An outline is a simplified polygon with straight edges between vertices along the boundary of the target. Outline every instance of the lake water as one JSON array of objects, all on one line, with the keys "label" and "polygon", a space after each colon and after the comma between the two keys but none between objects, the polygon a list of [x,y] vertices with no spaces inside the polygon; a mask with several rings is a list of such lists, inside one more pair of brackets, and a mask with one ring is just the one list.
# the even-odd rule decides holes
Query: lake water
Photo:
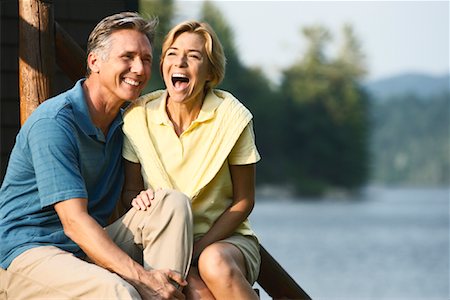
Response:
[{"label": "lake water", "polygon": [[[449,300],[449,203],[450,189],[398,189],[368,188],[359,199],[331,198],[318,201],[299,201],[295,199],[268,197],[259,197],[250,220],[263,245],[313,299],[404,300],[408,299]],[[270,299],[260,286],[256,285],[260,290],[262,299]]]}]

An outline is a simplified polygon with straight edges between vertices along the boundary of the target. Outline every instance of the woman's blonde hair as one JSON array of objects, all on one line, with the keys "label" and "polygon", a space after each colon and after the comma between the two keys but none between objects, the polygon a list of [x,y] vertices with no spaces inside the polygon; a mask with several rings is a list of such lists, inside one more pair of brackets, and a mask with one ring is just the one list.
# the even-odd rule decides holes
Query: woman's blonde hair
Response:
[{"label": "woman's blonde hair", "polygon": [[162,67],[167,50],[169,49],[179,35],[186,32],[199,34],[205,39],[205,48],[210,67],[209,69],[212,79],[206,83],[206,89],[212,89],[222,82],[225,72],[226,60],[222,45],[216,34],[210,25],[204,22],[190,21],[186,21],[177,25],[168,32],[164,39],[160,61],[160,71],[162,75]]}]

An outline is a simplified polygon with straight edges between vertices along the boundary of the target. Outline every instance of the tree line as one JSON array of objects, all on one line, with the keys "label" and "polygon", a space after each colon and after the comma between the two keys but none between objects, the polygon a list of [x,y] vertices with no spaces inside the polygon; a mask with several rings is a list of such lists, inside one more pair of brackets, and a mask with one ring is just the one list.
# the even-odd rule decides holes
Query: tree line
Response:
[{"label": "tree line", "polygon": [[450,126],[450,94],[448,90],[437,91],[433,94],[427,95],[412,94],[407,92],[391,96],[383,101],[375,102],[372,106],[373,133],[371,145],[373,161],[372,172],[372,178],[375,183],[386,185],[419,186],[450,186]]}]

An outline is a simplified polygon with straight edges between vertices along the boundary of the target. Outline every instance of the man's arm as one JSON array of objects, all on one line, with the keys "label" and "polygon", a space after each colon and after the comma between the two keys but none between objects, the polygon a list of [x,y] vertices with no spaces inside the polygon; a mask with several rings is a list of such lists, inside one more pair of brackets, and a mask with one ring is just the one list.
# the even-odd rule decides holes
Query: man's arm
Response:
[{"label": "man's arm", "polygon": [[187,284],[178,273],[167,270],[146,270],[123,251],[113,242],[105,231],[87,212],[87,199],[77,198],[73,198],[68,200],[56,203],[54,207],[62,223],[66,235],[79,245],[82,250],[86,253],[93,262],[102,267],[116,273],[129,282],[136,288],[144,299],[154,297],[158,295],[164,299],[174,298],[179,299],[183,299],[184,295],[173,286],[170,282],[171,279],[183,286]]}]

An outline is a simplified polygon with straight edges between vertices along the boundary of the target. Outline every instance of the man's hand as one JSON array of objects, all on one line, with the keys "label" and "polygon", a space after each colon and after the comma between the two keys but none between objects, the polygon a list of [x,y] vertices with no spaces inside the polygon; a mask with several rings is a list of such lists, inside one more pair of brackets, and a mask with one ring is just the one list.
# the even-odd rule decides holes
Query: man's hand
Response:
[{"label": "man's hand", "polygon": [[183,279],[181,275],[174,271],[173,271],[167,269],[163,270],[152,270],[148,271],[144,270],[140,275],[140,281],[126,278],[126,280],[132,284],[136,288],[143,299],[185,299],[184,295],[181,291],[183,287],[187,285],[187,282]]}]

